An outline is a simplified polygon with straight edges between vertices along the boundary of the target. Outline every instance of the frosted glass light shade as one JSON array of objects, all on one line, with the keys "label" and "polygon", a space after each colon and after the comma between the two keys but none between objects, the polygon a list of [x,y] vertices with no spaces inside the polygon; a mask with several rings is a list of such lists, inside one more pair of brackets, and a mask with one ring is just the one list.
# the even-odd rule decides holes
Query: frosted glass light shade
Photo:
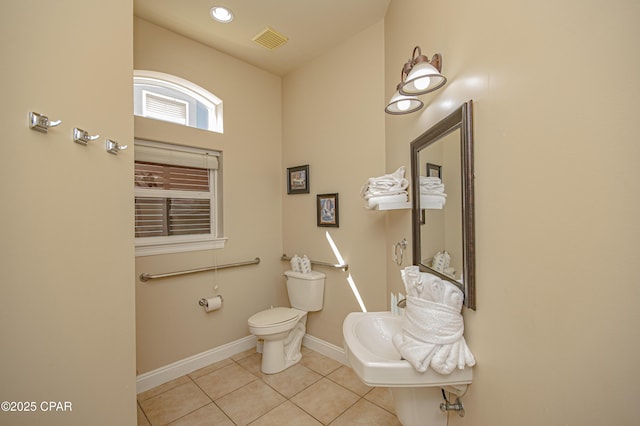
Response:
[{"label": "frosted glass light shade", "polygon": [[408,114],[419,110],[425,105],[422,101],[417,98],[413,96],[407,96],[402,94],[397,90],[391,98],[388,104],[385,109],[385,113],[397,115]]},{"label": "frosted glass light shade", "polygon": [[399,90],[401,94],[412,96],[424,94],[436,90],[441,87],[446,83],[446,78],[432,65],[428,62],[420,62],[413,67],[407,76],[405,81]]}]

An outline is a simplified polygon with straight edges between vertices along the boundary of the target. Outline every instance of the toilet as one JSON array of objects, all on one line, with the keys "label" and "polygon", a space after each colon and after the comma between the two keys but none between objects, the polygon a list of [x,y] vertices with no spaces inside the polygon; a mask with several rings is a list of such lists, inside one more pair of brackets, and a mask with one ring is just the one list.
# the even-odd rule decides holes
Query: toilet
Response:
[{"label": "toilet", "polygon": [[308,273],[285,271],[286,285],[291,307],[274,307],[259,312],[251,316],[248,320],[249,331],[259,339],[263,340],[261,371],[266,374],[276,374],[299,362],[302,356],[300,352],[301,344],[306,331],[307,312],[320,311],[323,305],[325,274],[315,271]]}]

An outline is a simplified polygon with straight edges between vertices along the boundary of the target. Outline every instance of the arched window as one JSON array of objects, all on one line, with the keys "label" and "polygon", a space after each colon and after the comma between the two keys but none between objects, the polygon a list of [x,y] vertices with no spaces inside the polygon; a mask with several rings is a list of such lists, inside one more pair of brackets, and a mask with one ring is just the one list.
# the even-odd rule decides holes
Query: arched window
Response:
[{"label": "arched window", "polygon": [[134,114],[140,116],[161,120],[216,132],[223,133],[222,100],[203,88],[187,80],[168,74],[152,71],[134,70]]}]

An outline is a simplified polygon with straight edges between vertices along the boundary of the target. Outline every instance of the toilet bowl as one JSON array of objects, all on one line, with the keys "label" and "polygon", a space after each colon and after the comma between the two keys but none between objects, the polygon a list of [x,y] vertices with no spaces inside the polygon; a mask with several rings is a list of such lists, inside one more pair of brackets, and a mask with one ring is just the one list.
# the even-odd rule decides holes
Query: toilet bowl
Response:
[{"label": "toilet bowl", "polygon": [[277,307],[258,312],[248,319],[249,331],[258,338],[263,340],[261,371],[266,374],[273,374],[281,371],[300,361],[301,357],[300,350],[301,342],[306,330],[306,321],[307,313],[293,308]]},{"label": "toilet bowl", "polygon": [[249,331],[259,339],[263,339],[261,371],[266,374],[274,374],[282,371],[299,362],[302,356],[300,351],[302,340],[306,332],[306,324],[308,312],[322,310],[323,302],[325,275],[316,271],[305,273],[286,271],[287,289],[292,308],[274,307],[259,312],[251,316],[248,320]]}]

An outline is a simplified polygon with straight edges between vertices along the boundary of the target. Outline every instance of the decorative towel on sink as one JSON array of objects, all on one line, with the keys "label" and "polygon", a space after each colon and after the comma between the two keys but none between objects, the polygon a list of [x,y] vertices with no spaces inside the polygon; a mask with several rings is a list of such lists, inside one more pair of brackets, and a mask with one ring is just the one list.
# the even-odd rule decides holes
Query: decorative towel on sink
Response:
[{"label": "decorative towel on sink", "polygon": [[402,356],[419,372],[423,372],[430,368],[441,374],[450,374],[456,368],[460,369],[475,365],[475,359],[463,336],[464,326],[461,310],[463,301],[463,292],[453,284],[442,280],[437,276],[419,271],[419,267],[411,266],[401,271],[407,294],[402,331],[392,337],[393,344]]}]

